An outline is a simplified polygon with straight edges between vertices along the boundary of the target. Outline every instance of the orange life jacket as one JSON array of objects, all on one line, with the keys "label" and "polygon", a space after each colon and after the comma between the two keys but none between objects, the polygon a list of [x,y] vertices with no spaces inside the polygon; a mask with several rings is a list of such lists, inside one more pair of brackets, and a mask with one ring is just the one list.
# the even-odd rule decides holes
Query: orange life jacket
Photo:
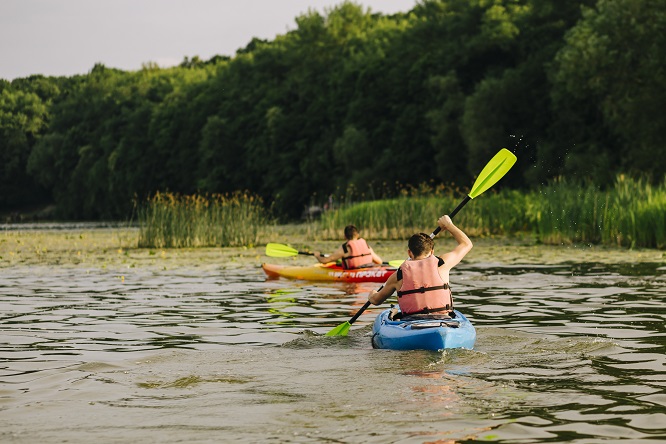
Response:
[{"label": "orange life jacket", "polygon": [[350,269],[359,268],[365,265],[372,264],[372,254],[370,248],[367,244],[367,242],[362,238],[354,240],[350,240],[343,244],[343,249],[345,252],[349,251],[350,255],[342,258],[342,262],[344,269]]},{"label": "orange life jacket", "polygon": [[[441,259],[431,254],[426,258],[418,260],[407,260],[400,267],[402,278],[402,285],[398,293],[398,300],[400,309],[403,314],[419,314],[443,311],[449,311],[453,309],[452,295],[448,283],[444,282],[438,271]],[[400,275],[396,276],[400,279]]]}]

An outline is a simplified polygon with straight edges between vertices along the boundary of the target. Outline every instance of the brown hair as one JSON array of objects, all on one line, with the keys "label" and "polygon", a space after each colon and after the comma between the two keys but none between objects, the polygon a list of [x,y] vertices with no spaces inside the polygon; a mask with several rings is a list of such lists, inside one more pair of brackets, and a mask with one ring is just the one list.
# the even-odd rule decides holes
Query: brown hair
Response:
[{"label": "brown hair", "polygon": [[411,236],[408,242],[408,246],[409,250],[413,253],[415,257],[421,256],[421,255],[430,251],[434,248],[434,240],[428,235],[424,233],[418,233]]},{"label": "brown hair", "polygon": [[357,228],[353,225],[349,225],[345,227],[344,231],[344,235],[347,240],[352,240],[355,235],[359,235],[359,232]]}]

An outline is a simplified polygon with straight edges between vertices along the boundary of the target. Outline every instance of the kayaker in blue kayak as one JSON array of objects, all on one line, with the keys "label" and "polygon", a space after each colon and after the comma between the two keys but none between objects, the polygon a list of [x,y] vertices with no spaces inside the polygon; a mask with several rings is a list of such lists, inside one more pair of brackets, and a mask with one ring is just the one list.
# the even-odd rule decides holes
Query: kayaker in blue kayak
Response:
[{"label": "kayaker in blue kayak", "polygon": [[473,247],[472,242],[464,232],[454,225],[449,216],[445,215],[437,221],[442,230],[450,232],[458,244],[453,250],[438,257],[434,255],[434,240],[424,233],[415,234],[408,240],[408,251],[409,259],[402,264],[396,273],[390,276],[379,291],[372,291],[367,299],[374,305],[380,305],[397,290],[401,317],[437,314],[449,316],[453,311],[453,303],[451,291],[449,284],[449,271],[458,264]]},{"label": "kayaker in blue kayak", "polygon": [[361,238],[358,229],[353,225],[347,225],[344,230],[344,234],[346,241],[336,251],[329,255],[323,257],[319,251],[313,251],[314,257],[321,263],[327,264],[341,260],[342,264],[345,269],[351,269],[362,268],[378,264],[382,264],[382,260],[367,243],[365,239]]}]

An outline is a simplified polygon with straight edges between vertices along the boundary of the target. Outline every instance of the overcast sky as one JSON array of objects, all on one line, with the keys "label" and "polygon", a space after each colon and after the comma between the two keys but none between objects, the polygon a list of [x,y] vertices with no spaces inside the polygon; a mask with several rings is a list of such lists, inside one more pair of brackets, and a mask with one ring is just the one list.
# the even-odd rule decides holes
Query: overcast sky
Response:
[{"label": "overcast sky", "polygon": [[[296,28],[294,18],[310,9],[322,12],[343,0],[0,0],[0,78],[9,80],[34,74],[42,74],[51,76],[85,74],[98,62],[107,66],[127,70],[139,70],[143,63],[151,61],[163,66],[170,66],[180,63],[186,57],[198,56],[205,61],[216,54],[233,56],[237,49],[244,47],[254,37],[272,40],[277,35]],[[412,9],[417,0],[357,0],[354,2],[374,11],[388,14]]]}]

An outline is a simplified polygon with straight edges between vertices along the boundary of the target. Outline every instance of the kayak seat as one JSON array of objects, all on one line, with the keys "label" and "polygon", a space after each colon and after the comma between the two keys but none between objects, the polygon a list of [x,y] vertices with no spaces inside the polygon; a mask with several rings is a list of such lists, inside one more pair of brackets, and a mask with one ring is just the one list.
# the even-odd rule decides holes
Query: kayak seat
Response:
[{"label": "kayak seat", "polygon": [[450,320],[456,318],[455,312],[452,310],[446,313],[440,313],[436,312],[428,313],[418,313],[409,315],[405,315],[396,307],[392,304],[389,314],[388,319],[392,321],[396,321],[400,320],[405,321],[428,320]]},{"label": "kayak seat", "polygon": [[[458,321],[452,321],[450,322],[424,322],[414,323],[410,324],[412,329],[418,329],[435,328],[439,327],[458,328],[459,326]],[[407,325],[409,324],[405,324],[405,326]]]},{"label": "kayak seat", "polygon": [[445,314],[419,314],[407,315],[401,316],[401,312],[396,316],[394,316],[392,320],[411,321],[431,320],[436,321],[444,321],[453,320],[456,315],[452,312]]}]

